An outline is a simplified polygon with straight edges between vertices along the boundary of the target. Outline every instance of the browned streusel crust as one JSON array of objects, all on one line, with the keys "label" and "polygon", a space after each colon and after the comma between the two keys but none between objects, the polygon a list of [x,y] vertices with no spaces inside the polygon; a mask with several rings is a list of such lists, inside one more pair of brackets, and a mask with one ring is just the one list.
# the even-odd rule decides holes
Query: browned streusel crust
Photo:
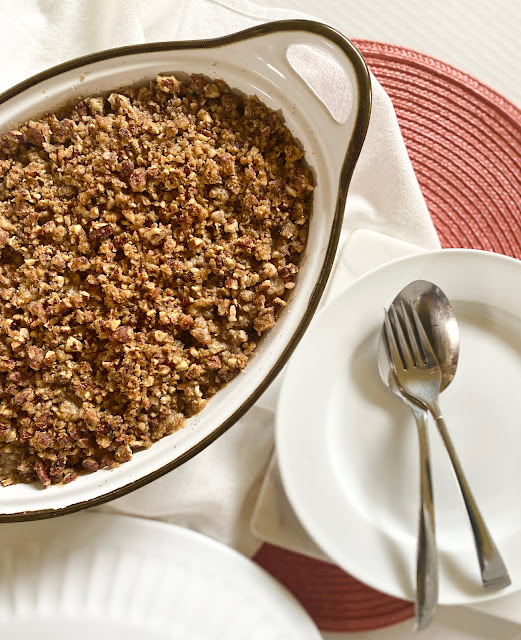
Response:
[{"label": "browned streusel crust", "polygon": [[208,399],[245,367],[260,335],[272,327],[295,280],[300,256],[306,245],[313,181],[297,145],[278,115],[254,97],[244,99],[232,93],[222,80],[211,83],[196,74],[183,84],[176,77],[160,77],[148,86],[85,99],[58,116],[51,114],[13,130],[0,139],[0,480],[4,485],[39,480],[43,485],[74,480],[80,471],[91,471],[128,461],[136,449],[144,448],[182,426],[185,417],[199,413]]}]

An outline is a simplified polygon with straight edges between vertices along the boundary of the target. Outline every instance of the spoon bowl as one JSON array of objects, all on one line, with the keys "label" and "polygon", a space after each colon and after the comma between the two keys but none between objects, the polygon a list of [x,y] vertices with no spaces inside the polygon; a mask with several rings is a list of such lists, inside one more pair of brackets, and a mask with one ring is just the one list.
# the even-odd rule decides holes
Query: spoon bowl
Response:
[{"label": "spoon bowl", "polygon": [[[454,378],[457,368],[459,358],[460,344],[458,324],[452,305],[442,290],[434,283],[424,280],[416,280],[404,287],[393,300],[392,304],[398,306],[402,303],[413,305],[418,315],[432,345],[441,368],[442,378],[440,392],[447,388]],[[395,393],[400,394],[400,390],[396,388],[394,381],[390,376],[390,367],[389,360],[383,340],[383,328],[379,338],[378,359],[378,366],[381,377],[385,384]]]},{"label": "spoon bowl", "polygon": [[452,305],[442,290],[431,282],[424,280],[416,280],[408,285],[395,297],[393,304],[399,307],[401,302],[413,305],[417,312],[438,360],[442,373],[441,392],[452,382],[456,372],[459,356],[460,344],[458,324]]}]

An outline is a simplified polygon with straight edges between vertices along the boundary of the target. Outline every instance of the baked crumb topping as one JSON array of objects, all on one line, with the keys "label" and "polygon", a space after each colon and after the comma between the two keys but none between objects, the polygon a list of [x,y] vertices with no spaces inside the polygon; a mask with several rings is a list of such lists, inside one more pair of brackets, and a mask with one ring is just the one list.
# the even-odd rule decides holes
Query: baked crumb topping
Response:
[{"label": "baked crumb topping", "polygon": [[83,473],[128,462],[133,453],[183,426],[185,419],[199,412],[213,395],[245,367],[262,334],[272,328],[293,287],[307,239],[313,184],[303,153],[277,114],[254,97],[241,98],[222,81],[208,82],[203,76],[193,75],[184,83],[174,76],[160,77],[145,87],[123,89],[106,97],[87,97],[66,110],[28,122],[0,138],[0,482],[6,486],[15,482],[68,483]]}]

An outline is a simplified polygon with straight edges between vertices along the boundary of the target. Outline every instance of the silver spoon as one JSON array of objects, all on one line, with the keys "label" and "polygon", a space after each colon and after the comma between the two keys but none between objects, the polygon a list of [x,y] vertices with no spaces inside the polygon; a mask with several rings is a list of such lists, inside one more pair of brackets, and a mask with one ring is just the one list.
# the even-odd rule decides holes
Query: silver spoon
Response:
[{"label": "silver spoon", "polygon": [[[449,354],[450,348],[439,356],[435,348],[425,340],[421,340],[425,359],[410,370],[414,377],[414,371],[429,371],[428,384],[419,384],[417,396],[403,380],[411,380],[409,375],[402,380],[401,373],[395,370],[396,376],[400,386],[415,397],[416,401],[424,405],[433,416],[449,456],[467,512],[474,538],[480,569],[483,587],[486,591],[491,592],[506,588],[511,584],[507,569],[475,500],[466,478],[439,407],[438,397],[443,377],[443,371],[438,358],[442,359]],[[431,332],[441,338],[445,334],[443,324],[435,324],[444,318],[436,311],[442,308],[450,324],[447,328],[447,336],[454,336],[457,328],[450,305],[443,293],[438,288],[437,298],[430,301],[424,299],[420,301],[420,307],[426,305],[427,310],[431,308],[430,318]],[[435,370],[437,370],[438,382],[432,385],[430,381],[434,381]],[[410,303],[417,315],[416,304]],[[416,315],[420,325],[424,325],[421,319]],[[448,362],[454,361],[454,358],[447,358]],[[410,336],[418,341],[419,336]],[[406,309],[406,304],[402,304],[402,310]],[[436,368],[429,370],[429,366]]]},{"label": "silver spoon", "polygon": [[[384,384],[407,404],[413,412],[418,430],[420,461],[420,503],[417,554],[415,614],[415,632],[424,629],[432,622],[436,611],[438,599],[438,568],[430,459],[427,432],[427,410],[410,398],[402,391],[390,366],[388,352],[384,335],[382,330],[379,344],[378,363],[380,374]],[[429,333],[429,337],[435,349],[439,354],[443,372],[441,391],[451,382],[455,374],[459,352],[459,336],[457,324],[451,305],[438,287],[426,281],[415,281],[404,288],[392,303],[414,299],[416,308]],[[443,328],[448,326],[448,334]]]}]

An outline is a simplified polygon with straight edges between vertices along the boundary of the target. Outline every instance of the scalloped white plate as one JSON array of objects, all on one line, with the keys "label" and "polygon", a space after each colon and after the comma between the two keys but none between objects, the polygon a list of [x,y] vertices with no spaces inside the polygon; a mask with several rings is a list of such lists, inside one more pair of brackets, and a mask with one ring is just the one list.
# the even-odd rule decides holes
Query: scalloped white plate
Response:
[{"label": "scalloped white plate", "polygon": [[67,516],[56,520],[0,525],[0,627],[5,640],[18,639],[91,640],[96,637],[132,640],[216,640],[319,640],[321,636],[309,617],[289,592],[250,560],[222,544],[195,532],[173,525],[123,516],[90,513]]},{"label": "scalloped white plate", "polygon": [[356,281],[319,313],[288,365],[281,391],[277,414],[276,444],[279,465],[286,494],[302,524],[328,557],[358,579],[396,597],[413,600],[419,500],[419,472],[417,433],[411,411],[381,383],[377,365],[378,336],[383,322],[383,309],[408,282],[423,278],[439,284],[454,305],[460,329],[461,347],[457,375],[440,399],[441,408],[472,490],[508,567],[513,583],[509,589],[491,594],[483,591],[470,527],[444,447],[433,423],[429,424],[437,539],[440,556],[440,604],[466,604],[498,597],[521,589],[521,513],[519,506],[521,479],[521,262],[507,257],[481,251],[446,249],[399,259],[376,269]]}]

